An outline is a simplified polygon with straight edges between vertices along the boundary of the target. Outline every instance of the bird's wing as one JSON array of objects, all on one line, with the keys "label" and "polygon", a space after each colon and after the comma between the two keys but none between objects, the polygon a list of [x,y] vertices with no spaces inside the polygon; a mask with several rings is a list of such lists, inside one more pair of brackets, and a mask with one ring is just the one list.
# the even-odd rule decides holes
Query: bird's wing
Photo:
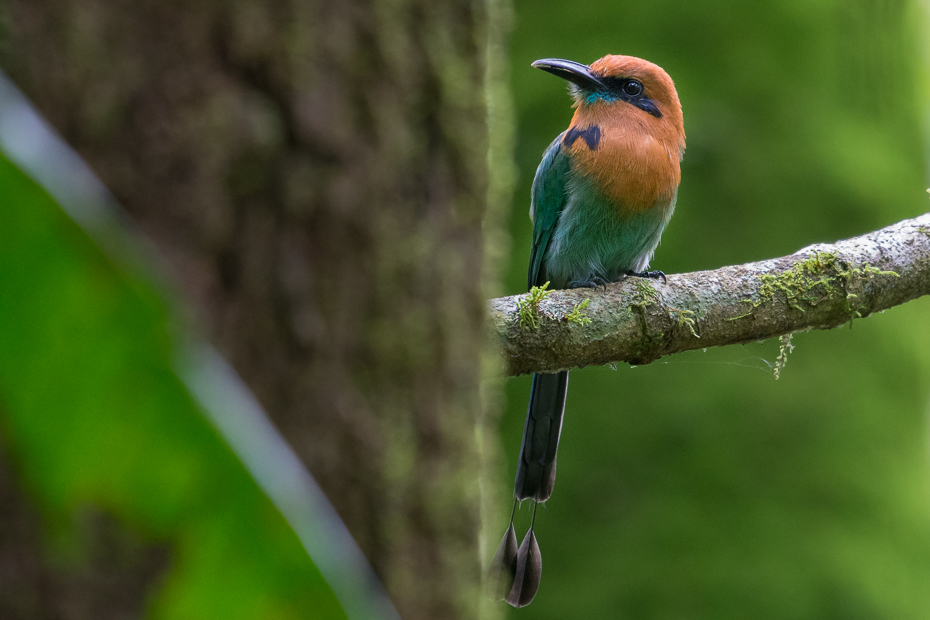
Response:
[{"label": "bird's wing", "polygon": [[548,147],[536,172],[532,189],[530,214],[533,221],[533,242],[529,266],[528,289],[545,283],[544,259],[566,201],[566,187],[569,171],[569,158],[561,152],[561,143],[564,135],[564,131]]}]

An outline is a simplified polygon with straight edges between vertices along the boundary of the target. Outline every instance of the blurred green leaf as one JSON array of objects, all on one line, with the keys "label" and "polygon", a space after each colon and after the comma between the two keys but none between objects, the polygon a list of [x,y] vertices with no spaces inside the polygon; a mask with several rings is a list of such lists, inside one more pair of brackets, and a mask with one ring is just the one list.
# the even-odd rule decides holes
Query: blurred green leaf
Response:
[{"label": "blurred green leaf", "polygon": [[156,618],[275,618],[345,618],[334,596],[292,530],[195,405],[172,369],[171,315],[166,303],[148,283],[126,279],[46,194],[4,158],[0,163],[0,434],[49,524],[66,524],[85,507],[97,508],[125,523],[144,538],[169,546],[170,566],[159,591],[151,594],[150,616]]}]

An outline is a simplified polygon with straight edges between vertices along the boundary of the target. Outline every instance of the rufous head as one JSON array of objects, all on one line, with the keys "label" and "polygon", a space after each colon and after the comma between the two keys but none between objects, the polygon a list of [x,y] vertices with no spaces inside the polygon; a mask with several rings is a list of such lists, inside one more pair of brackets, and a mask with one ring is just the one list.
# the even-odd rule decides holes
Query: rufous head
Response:
[{"label": "rufous head", "polygon": [[662,120],[680,133],[683,147],[684,134],[681,105],[673,82],[669,75],[658,65],[636,57],[619,55],[606,55],[588,66],[572,61],[557,59],[545,59],[536,61],[531,65],[570,81],[572,95],[581,111],[589,107],[611,106],[628,118],[632,111],[628,106],[638,109],[633,116],[645,122],[654,122],[645,117]]}]

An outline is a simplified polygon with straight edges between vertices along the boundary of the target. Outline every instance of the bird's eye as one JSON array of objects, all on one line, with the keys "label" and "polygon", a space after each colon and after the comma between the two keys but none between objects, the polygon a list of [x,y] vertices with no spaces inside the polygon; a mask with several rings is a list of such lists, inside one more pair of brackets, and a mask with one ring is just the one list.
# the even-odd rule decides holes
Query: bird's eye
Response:
[{"label": "bird's eye", "polygon": [[628,96],[633,97],[639,96],[643,91],[643,86],[639,81],[635,80],[628,80],[622,87],[623,92]]}]

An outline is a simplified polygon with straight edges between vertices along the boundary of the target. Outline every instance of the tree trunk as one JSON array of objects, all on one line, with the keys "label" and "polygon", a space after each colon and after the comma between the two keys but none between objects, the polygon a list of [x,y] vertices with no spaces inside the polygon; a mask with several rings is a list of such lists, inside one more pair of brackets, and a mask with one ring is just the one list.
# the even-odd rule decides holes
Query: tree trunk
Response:
[{"label": "tree trunk", "polygon": [[478,389],[484,329],[482,221],[488,193],[485,79],[488,5],[476,0],[397,0],[393,2],[262,0],[193,3],[159,0],[8,0],[3,66],[93,168],[166,255],[207,332],[238,370],[324,489],[382,579],[404,619],[472,617],[477,609],[479,497],[475,469],[480,465],[475,430],[480,413]]}]

